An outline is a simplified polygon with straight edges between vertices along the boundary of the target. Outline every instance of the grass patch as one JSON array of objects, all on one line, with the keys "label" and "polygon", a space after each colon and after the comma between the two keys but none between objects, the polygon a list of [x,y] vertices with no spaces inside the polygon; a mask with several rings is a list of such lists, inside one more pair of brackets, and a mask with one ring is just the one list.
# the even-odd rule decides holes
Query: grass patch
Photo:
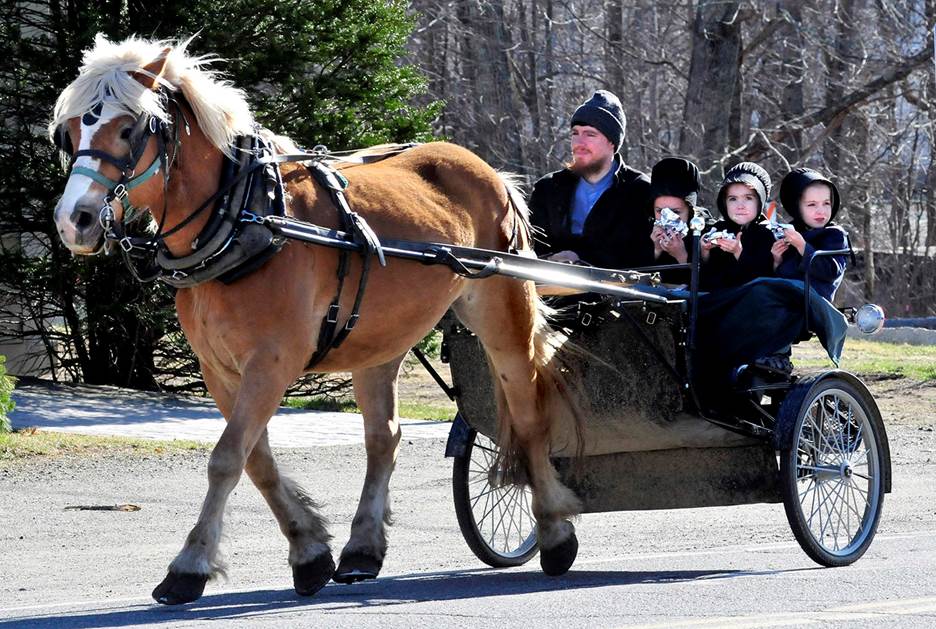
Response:
[{"label": "grass patch", "polygon": [[284,400],[283,405],[289,408],[305,410],[336,412],[361,413],[354,400],[344,399],[336,399],[328,397],[313,397],[309,398],[301,397],[292,397]]},{"label": "grass patch", "polygon": [[[870,341],[858,339],[847,339],[841,362],[841,368],[862,376],[879,376],[904,377],[923,382],[936,382],[936,346],[918,346]],[[794,363],[797,367],[810,368],[828,368],[830,363],[816,340],[794,349]]]},{"label": "grass patch", "polygon": [[[441,421],[452,421],[457,410],[454,402],[438,403],[400,402],[399,413],[401,418]],[[308,410],[338,412],[361,413],[360,409],[352,399],[314,398],[290,398],[284,401],[284,405],[290,408]]]},{"label": "grass patch", "polygon": [[0,435],[0,463],[39,457],[78,456],[95,456],[105,454],[121,453],[147,455],[157,455],[188,451],[210,451],[213,445],[199,442],[182,440],[162,441],[113,437],[103,437],[57,432],[50,432],[34,429],[24,429]]},{"label": "grass patch", "polygon": [[409,419],[416,419],[451,422],[458,410],[454,402],[433,404],[425,403],[412,403],[402,402],[400,405],[400,416]]}]

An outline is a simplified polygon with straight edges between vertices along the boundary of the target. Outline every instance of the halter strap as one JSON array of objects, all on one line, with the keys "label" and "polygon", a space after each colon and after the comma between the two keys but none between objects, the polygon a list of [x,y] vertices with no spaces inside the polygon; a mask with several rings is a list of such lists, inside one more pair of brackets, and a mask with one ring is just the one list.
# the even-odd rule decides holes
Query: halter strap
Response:
[{"label": "halter strap", "polygon": [[[95,170],[81,166],[76,166],[72,168],[72,174],[82,175],[90,178],[102,185],[110,191],[114,191],[120,185],[120,181],[112,179]],[[162,165],[162,156],[158,154],[151,164],[144,172],[137,176],[130,179],[123,183],[124,189],[129,191],[141,185],[151,177],[156,174]],[[84,150],[78,153],[86,153]]]}]

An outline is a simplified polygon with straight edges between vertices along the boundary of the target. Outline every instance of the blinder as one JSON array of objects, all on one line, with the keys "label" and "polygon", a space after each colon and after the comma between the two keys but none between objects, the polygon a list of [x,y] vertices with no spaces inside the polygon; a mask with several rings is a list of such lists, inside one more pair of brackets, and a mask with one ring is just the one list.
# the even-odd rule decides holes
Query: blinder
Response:
[{"label": "blinder", "polygon": [[[53,132],[53,141],[57,148],[69,155],[72,163],[80,156],[90,156],[110,163],[122,171],[132,175],[137,163],[144,153],[150,136],[160,134],[164,145],[171,143],[172,139],[171,125],[147,113],[142,113],[135,121],[128,138],[130,146],[130,154],[125,158],[119,158],[99,149],[87,149],[75,152],[66,124],[59,125]],[[86,112],[81,119],[84,124],[88,124]]]}]

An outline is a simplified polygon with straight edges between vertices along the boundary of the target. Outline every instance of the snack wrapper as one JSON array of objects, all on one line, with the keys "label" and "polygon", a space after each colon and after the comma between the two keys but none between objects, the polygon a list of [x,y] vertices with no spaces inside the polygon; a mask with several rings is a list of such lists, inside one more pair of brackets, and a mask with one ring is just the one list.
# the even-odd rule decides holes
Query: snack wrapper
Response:
[{"label": "snack wrapper", "polygon": [[770,204],[765,212],[768,220],[767,227],[772,233],[777,241],[785,237],[784,231],[787,229],[795,229],[792,224],[778,222],[777,217],[777,207],[776,200]]},{"label": "snack wrapper", "polygon": [[732,233],[726,230],[717,230],[714,226],[707,233],[702,236],[702,241],[714,243],[721,239],[728,240],[735,240],[736,236]]},{"label": "snack wrapper", "polygon": [[663,239],[668,241],[676,237],[684,237],[688,232],[689,228],[687,224],[680,218],[678,214],[669,208],[662,208],[659,219],[655,220],[654,225],[661,227],[664,233]]}]

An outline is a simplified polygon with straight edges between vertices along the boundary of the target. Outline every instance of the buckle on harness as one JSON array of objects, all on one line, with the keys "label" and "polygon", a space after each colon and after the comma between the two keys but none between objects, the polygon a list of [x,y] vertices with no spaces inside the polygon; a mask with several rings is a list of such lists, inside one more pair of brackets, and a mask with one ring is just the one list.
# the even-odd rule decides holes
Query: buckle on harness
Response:
[{"label": "buckle on harness", "polygon": [[118,241],[120,247],[124,252],[128,253],[135,248],[129,236],[125,236]]},{"label": "buckle on harness", "polygon": [[584,327],[588,327],[591,323],[593,318],[590,312],[584,312],[580,319],[580,324]]},{"label": "buckle on harness", "polygon": [[651,310],[647,313],[646,322],[649,325],[654,325],[656,321],[657,317],[657,313]]},{"label": "buckle on harness", "polygon": [[345,329],[350,332],[354,328],[359,317],[357,313],[351,315],[345,325]]},{"label": "buckle on harness", "polygon": [[333,324],[337,323],[340,308],[338,304],[331,304],[326,315],[326,322]]}]

